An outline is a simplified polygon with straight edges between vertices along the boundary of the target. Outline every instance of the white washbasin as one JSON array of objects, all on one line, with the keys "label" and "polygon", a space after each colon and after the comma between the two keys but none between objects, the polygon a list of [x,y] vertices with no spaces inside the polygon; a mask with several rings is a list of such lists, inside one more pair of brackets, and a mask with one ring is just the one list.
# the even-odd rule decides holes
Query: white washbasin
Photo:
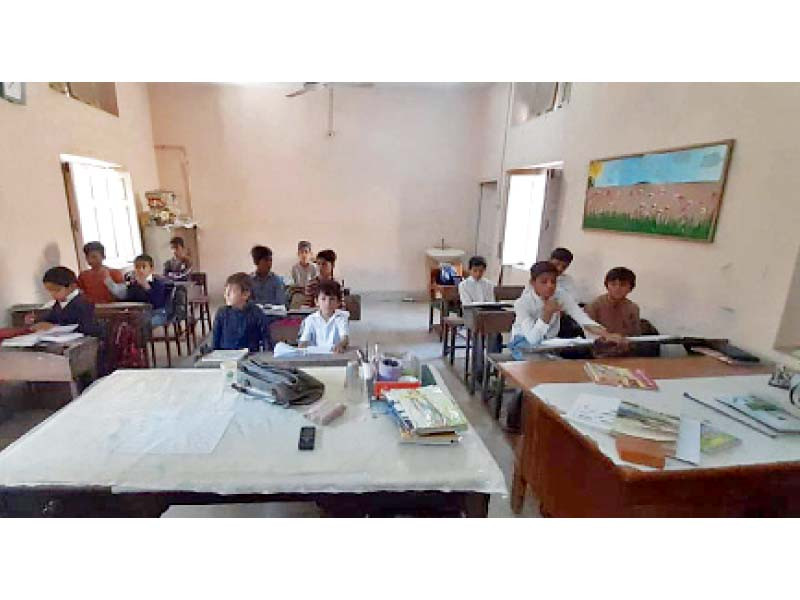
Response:
[{"label": "white washbasin", "polygon": [[456,248],[428,248],[426,251],[426,255],[432,259],[442,262],[459,261],[464,257],[466,251]]}]

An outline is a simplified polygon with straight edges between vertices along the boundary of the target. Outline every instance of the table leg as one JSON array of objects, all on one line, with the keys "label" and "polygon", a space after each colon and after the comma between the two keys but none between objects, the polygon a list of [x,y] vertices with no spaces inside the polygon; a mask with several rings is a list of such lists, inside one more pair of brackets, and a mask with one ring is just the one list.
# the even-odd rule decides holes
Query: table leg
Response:
[{"label": "table leg", "polygon": [[446,357],[448,353],[449,330],[449,326],[447,329],[443,331],[442,342],[442,357]]},{"label": "table leg", "polygon": [[488,357],[488,352],[487,347],[488,346],[484,345],[483,352],[483,378],[481,384],[481,399],[484,403],[487,401],[489,385],[490,367]]},{"label": "table leg", "polygon": [[466,349],[464,363],[464,379],[465,385],[469,380],[470,357],[470,353],[472,338],[472,333],[471,329],[467,328],[466,331]]},{"label": "table leg", "polygon": [[514,470],[511,493],[511,510],[516,514],[520,514],[524,502],[524,498],[527,486],[521,466],[518,462],[515,462]]},{"label": "table leg", "polygon": [[495,420],[499,419],[501,405],[503,396],[504,388],[504,377],[500,371],[498,366],[498,374],[496,392],[496,402],[494,411],[494,415]]},{"label": "table leg", "polygon": [[489,496],[488,494],[476,493],[466,493],[464,499],[464,516],[468,518],[485,518],[488,516]]},{"label": "table leg", "polygon": [[450,331],[451,338],[450,341],[450,363],[451,367],[454,363],[456,345],[457,333],[458,327],[453,327]]},{"label": "table leg", "polygon": [[476,376],[478,366],[479,348],[478,340],[483,341],[483,347],[485,347],[485,335],[481,333],[476,333],[475,340],[473,344],[472,355],[473,369],[476,373],[472,373],[469,382],[469,386],[470,394],[474,394],[476,390]]}]

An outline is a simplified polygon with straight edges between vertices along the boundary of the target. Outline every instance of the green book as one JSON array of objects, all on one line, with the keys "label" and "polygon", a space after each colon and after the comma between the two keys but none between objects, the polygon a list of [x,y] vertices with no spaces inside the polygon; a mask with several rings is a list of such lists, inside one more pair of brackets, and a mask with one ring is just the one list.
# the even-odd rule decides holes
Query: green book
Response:
[{"label": "green book", "polygon": [[708,454],[712,454],[737,445],[741,443],[740,439],[734,436],[705,423],[702,423],[701,430],[701,452]]}]

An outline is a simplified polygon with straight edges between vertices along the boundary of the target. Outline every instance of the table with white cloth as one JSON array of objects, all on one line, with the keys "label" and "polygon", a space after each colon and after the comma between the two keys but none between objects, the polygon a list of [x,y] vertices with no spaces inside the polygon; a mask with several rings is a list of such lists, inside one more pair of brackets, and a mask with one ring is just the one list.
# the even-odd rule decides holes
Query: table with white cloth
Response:
[{"label": "table with white cloth", "polygon": [[[311,424],[302,414],[308,407],[284,408],[238,393],[229,386],[222,370],[120,370],[90,386],[80,397],[0,452],[0,514],[39,516],[159,515],[172,504],[212,504],[219,503],[312,500],[353,512],[429,510],[437,514],[487,515],[489,494],[507,494],[503,474],[472,426],[458,445],[438,447],[399,444],[398,427],[388,415],[374,415],[365,401],[347,404],[346,413],[327,426],[318,426],[314,451],[298,451],[299,428]],[[326,385],[323,401],[347,401],[344,366],[304,369]]]}]

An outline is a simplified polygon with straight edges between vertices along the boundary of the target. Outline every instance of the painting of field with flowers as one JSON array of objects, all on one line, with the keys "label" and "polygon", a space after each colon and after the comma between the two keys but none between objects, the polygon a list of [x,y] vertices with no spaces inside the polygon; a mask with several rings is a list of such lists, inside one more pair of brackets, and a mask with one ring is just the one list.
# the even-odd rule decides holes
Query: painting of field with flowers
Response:
[{"label": "painting of field with flowers", "polygon": [[713,241],[733,142],[728,141],[671,150],[592,161],[590,165],[583,224],[584,228],[673,237],[699,241]]}]

